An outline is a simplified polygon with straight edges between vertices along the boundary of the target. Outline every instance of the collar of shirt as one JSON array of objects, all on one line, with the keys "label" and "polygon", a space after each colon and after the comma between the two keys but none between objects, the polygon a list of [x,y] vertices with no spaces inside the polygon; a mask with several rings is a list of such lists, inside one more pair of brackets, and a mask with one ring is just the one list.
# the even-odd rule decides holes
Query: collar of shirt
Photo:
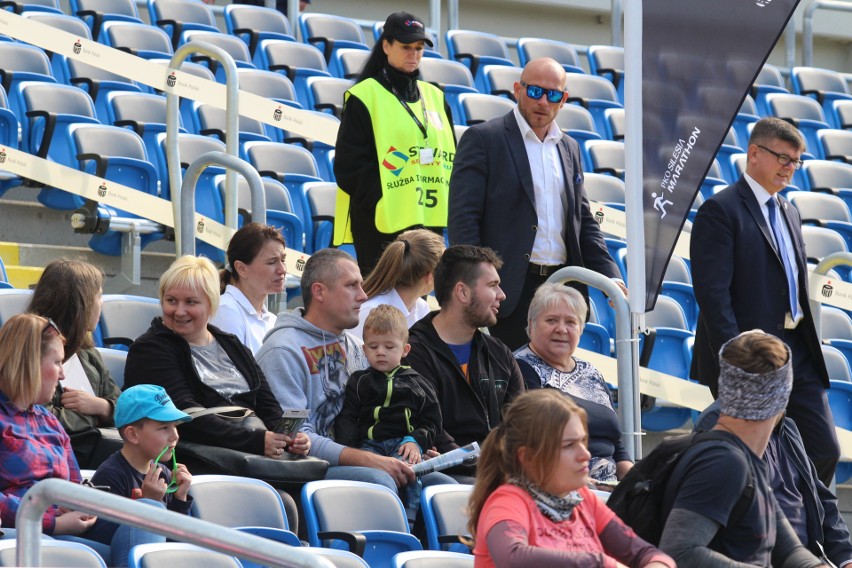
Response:
[{"label": "collar of shirt", "polygon": [[261,313],[259,314],[246,296],[240,289],[230,284],[226,286],[226,293],[233,297],[234,299],[247,314],[258,316],[263,319],[269,311],[264,307]]},{"label": "collar of shirt", "polygon": [[742,175],[754,194],[768,223],[768,211],[766,205],[767,200],[773,196],[754,179],[746,173]]},{"label": "collar of shirt", "polygon": [[520,113],[517,105],[513,108],[513,113],[523,138],[527,139],[531,137],[540,143],[549,142],[557,143],[565,135],[558,127],[554,121],[549,125],[547,133],[543,141],[539,139],[525,119]]}]

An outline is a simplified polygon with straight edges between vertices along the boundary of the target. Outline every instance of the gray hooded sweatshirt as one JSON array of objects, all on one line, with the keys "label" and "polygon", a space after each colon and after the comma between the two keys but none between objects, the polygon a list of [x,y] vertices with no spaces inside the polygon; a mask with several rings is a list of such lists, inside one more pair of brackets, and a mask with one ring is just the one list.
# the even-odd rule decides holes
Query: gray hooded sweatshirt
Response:
[{"label": "gray hooded sweatshirt", "polygon": [[280,313],[273,328],[266,336],[256,358],[277,400],[283,409],[308,409],[311,414],[301,430],[311,439],[311,455],[329,462],[330,466],[337,466],[340,454],[345,446],[332,441],[334,421],[342,408],[345,386],[350,376],[355,372],[369,367],[360,340],[347,332],[337,336],[315,326],[304,319],[302,307]]}]

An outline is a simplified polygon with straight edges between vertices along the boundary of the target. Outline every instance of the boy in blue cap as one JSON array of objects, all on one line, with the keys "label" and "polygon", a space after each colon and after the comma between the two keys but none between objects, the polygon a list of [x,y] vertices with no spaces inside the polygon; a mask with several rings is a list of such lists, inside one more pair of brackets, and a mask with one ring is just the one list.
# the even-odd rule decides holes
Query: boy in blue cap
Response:
[{"label": "boy in blue cap", "polygon": [[[178,440],[177,424],[192,420],[191,416],[177,409],[164,389],[158,386],[144,384],[131,387],[122,393],[115,404],[114,419],[123,443],[122,449],[105,460],[91,479],[92,485],[104,487],[110,493],[134,499],[143,499],[148,503],[188,515],[193,500],[188,494],[192,477],[185,466],[176,462],[174,448]],[[109,521],[99,519],[84,537],[112,545],[112,565],[127,566],[127,555],[131,546],[145,542],[165,542],[165,537],[136,529],[132,536],[117,538],[128,528]],[[160,459],[172,459],[172,469],[160,463]]]}]

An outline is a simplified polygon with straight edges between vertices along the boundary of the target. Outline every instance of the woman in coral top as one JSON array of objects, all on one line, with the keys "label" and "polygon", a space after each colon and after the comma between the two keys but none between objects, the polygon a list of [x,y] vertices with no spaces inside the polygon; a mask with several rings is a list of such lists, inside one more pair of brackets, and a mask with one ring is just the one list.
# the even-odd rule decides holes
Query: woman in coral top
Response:
[{"label": "woman in coral top", "polygon": [[585,412],[571,400],[555,390],[545,389],[525,393],[509,407],[501,425],[491,432],[484,443],[478,465],[476,483],[470,502],[470,529],[475,541],[475,568],[552,567],[633,567],[672,568],[676,564],[670,557],[637,536],[587,487],[589,453],[586,447],[587,434]]}]

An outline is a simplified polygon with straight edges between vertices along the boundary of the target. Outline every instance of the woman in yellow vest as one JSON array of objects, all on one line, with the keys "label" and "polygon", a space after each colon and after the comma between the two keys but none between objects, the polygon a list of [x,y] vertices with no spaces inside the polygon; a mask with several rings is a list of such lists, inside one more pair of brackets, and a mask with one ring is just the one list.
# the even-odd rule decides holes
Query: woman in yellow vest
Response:
[{"label": "woman in yellow vest", "polygon": [[420,63],[425,44],[433,45],[421,19],[404,12],[396,12],[387,18],[381,38],[377,42],[356,83],[346,94],[336,148],[334,171],[339,187],[336,210],[334,244],[354,242],[358,262],[364,276],[373,268],[386,244],[392,242],[400,232],[415,227],[428,227],[440,232],[446,227],[448,187],[455,153],[455,142],[451,115],[442,91],[433,85],[418,80]]}]

